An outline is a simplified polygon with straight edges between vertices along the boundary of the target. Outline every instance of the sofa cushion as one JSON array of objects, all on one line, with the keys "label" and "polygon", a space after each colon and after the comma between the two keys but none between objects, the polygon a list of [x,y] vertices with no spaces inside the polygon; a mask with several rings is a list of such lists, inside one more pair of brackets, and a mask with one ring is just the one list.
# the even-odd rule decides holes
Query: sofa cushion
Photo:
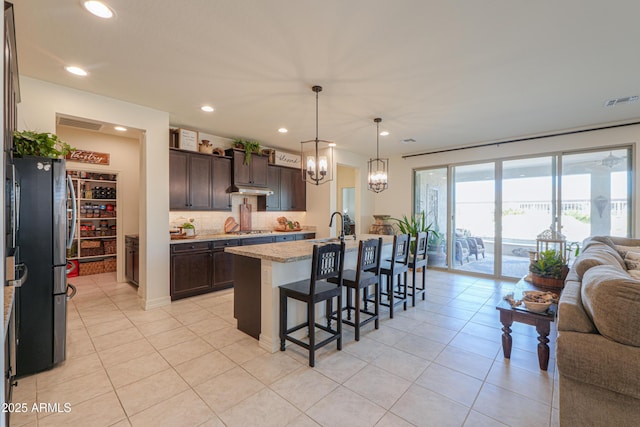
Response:
[{"label": "sofa cushion", "polygon": [[628,252],[627,252],[624,259],[626,266],[626,268],[631,275],[631,271],[640,270],[640,253],[631,251],[630,251]]},{"label": "sofa cushion", "polygon": [[593,267],[600,265],[606,265],[619,266],[620,269],[625,269],[626,267],[624,260],[622,259],[617,251],[605,244],[596,242],[592,242],[585,251],[581,253],[574,263],[572,268],[573,268],[581,279],[583,277],[586,271]]},{"label": "sofa cushion", "polygon": [[558,321],[557,323],[558,331],[571,331],[583,333],[597,333],[597,330],[592,321],[585,311],[582,301],[581,292],[581,282],[570,278],[575,274],[572,270],[567,277],[563,290],[561,294],[558,306]]},{"label": "sofa cushion", "polygon": [[626,258],[627,254],[631,253],[640,254],[640,246],[634,246],[616,245],[615,248],[622,258]]},{"label": "sofa cushion", "polygon": [[585,310],[592,320],[601,335],[618,342],[640,348],[640,281],[632,278],[628,273],[610,265],[602,265],[590,268],[583,277],[581,295]]}]

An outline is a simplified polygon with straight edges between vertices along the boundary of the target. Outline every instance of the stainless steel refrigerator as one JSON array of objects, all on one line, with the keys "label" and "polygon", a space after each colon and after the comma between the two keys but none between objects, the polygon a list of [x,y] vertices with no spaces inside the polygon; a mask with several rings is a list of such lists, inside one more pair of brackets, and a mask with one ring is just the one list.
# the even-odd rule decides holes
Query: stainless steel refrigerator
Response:
[{"label": "stainless steel refrigerator", "polygon": [[25,281],[16,291],[16,360],[18,377],[28,375],[48,369],[65,360],[66,344],[67,292],[70,287],[75,294],[75,288],[67,284],[66,271],[67,265],[66,250],[73,237],[74,227],[68,207],[67,192],[74,189],[66,175],[64,160],[27,156],[14,159],[16,183],[20,190],[16,199],[17,247],[18,264],[24,265],[27,276]]}]

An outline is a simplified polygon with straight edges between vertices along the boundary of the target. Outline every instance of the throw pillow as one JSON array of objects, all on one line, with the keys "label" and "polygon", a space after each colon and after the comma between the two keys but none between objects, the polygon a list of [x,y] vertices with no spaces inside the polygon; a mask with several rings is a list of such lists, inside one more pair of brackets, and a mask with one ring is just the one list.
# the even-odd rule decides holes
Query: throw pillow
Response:
[{"label": "throw pillow", "polygon": [[640,270],[640,253],[636,252],[633,252],[629,251],[628,253],[627,251],[625,258],[625,262],[627,270],[631,271],[634,270]]},{"label": "throw pillow", "polygon": [[590,246],[588,249],[581,253],[574,263],[571,269],[575,270],[579,277],[582,279],[586,271],[595,266],[600,265],[610,265],[617,266],[621,269],[625,268],[625,262],[619,255],[617,252],[606,245],[601,243],[597,243]]},{"label": "throw pillow", "polygon": [[632,252],[640,254],[640,246],[632,246],[616,245],[615,247],[618,252],[622,258],[626,258],[627,254],[630,252]]},{"label": "throw pillow", "polygon": [[618,342],[640,348],[640,281],[632,278],[629,274],[609,265],[594,266],[586,272],[583,279],[581,293],[583,304],[587,313],[592,320],[601,335]]}]

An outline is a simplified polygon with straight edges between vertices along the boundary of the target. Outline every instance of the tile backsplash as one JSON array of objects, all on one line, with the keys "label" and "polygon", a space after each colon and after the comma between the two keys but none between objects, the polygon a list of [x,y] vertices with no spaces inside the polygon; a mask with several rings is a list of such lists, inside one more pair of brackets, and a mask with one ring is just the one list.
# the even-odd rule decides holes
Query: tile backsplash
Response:
[{"label": "tile backsplash", "polygon": [[193,218],[196,232],[200,234],[215,233],[219,233],[224,232],[224,223],[226,219],[231,216],[239,223],[240,220],[239,207],[243,202],[244,197],[248,199],[248,204],[252,205],[252,212],[251,221],[253,230],[273,230],[277,225],[276,217],[285,216],[292,221],[298,221],[304,227],[311,226],[311,224],[306,224],[305,220],[306,212],[257,212],[257,196],[252,196],[232,195],[232,211],[170,211],[169,224],[171,228],[179,226]]}]

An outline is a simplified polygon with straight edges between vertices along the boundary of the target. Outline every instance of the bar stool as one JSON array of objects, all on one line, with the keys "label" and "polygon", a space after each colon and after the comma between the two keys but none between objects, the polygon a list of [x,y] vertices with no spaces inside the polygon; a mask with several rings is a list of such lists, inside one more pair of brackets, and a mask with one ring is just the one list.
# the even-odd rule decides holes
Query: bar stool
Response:
[{"label": "bar stool", "polygon": [[[311,276],[309,280],[302,280],[280,286],[280,350],[285,352],[285,341],[287,340],[301,346],[309,351],[309,366],[313,367],[315,363],[315,350],[337,339],[337,349],[342,349],[342,342],[341,335],[342,331],[341,310],[337,311],[337,322],[336,329],[331,328],[332,298],[337,297],[337,307],[342,307],[342,280],[345,244],[342,242],[338,244],[314,245],[313,250]],[[287,329],[287,303],[289,297],[307,304],[307,321]],[[326,326],[315,322],[315,305],[323,300],[326,304]],[[308,328],[308,343],[289,335],[305,327]],[[330,334],[330,336],[320,342],[316,342],[316,327]],[[326,280],[332,278],[336,279],[336,283],[331,283]]]},{"label": "bar stool", "polygon": [[[356,270],[350,269],[343,271],[343,286],[347,287],[346,297],[347,301],[345,306],[337,310],[347,311],[347,318],[342,317],[342,322],[355,328],[355,340],[359,342],[360,336],[360,328],[365,325],[373,321],[375,322],[375,329],[379,329],[379,319],[380,285],[379,279],[381,259],[381,254],[383,239],[371,239],[359,242],[358,259]],[[366,304],[366,297],[371,286],[374,286],[374,308],[373,312],[369,311]],[[351,312],[353,309],[355,319],[351,321]],[[367,319],[361,320],[361,314],[367,315]],[[365,303],[365,307],[360,306],[363,301]],[[334,311],[332,318],[337,318]],[[333,283],[337,279],[329,279]]]},{"label": "bar stool", "polygon": [[[407,281],[409,256],[410,234],[394,235],[391,259],[381,263],[380,274],[386,277],[386,287],[381,286],[381,296],[387,296],[388,303],[380,302],[382,306],[389,307],[390,313],[390,318],[393,318],[394,312],[394,306],[402,304],[405,311],[407,308]],[[396,278],[398,279],[396,287]]]},{"label": "bar stool", "polygon": [[[427,250],[428,232],[420,232],[416,234],[415,246],[411,257],[410,257],[408,265],[411,270],[412,268],[412,279],[411,290],[408,294],[412,300],[412,306],[415,306],[417,296],[422,294],[422,299],[425,300],[426,288]],[[422,268],[422,284],[420,288],[416,282],[416,276],[418,268]]]}]

